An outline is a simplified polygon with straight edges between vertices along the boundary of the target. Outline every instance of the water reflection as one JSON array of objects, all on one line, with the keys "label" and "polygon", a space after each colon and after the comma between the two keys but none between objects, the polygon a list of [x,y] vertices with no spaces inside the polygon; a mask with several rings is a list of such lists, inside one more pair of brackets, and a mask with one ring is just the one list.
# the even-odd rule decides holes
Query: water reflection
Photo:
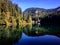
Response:
[{"label": "water reflection", "polygon": [[22,36],[21,40],[19,40],[19,42],[14,45],[60,45],[60,26],[52,26],[54,25],[48,26],[36,25],[27,25],[27,26],[23,28],[23,32],[24,32]]},{"label": "water reflection", "polygon": [[[0,45],[11,45],[14,44],[15,45],[15,44],[18,45],[18,44],[16,44],[18,41],[19,40],[19,45],[20,45],[21,42],[26,41],[26,40],[23,39],[28,39],[28,41],[26,43],[30,40],[30,41],[32,40],[34,44],[34,41],[36,41],[37,43],[41,43],[42,40],[42,43],[44,42],[43,40],[46,40],[47,39],[47,37],[50,37],[53,36],[53,38],[59,39],[55,37],[53,35],[54,35],[60,38],[60,26],[52,26],[51,24],[50,26],[42,26],[42,25],[26,25],[26,26],[6,26],[6,25],[2,25],[0,26]],[[45,35],[51,35],[46,37]],[[37,36],[37,40],[35,40]],[[22,32],[23,32],[23,35],[22,35]],[[52,39],[52,38],[49,38],[49,39]],[[59,42],[60,40],[56,42]],[[49,40],[47,40],[48,42]],[[43,39],[43,38],[45,38]],[[22,39],[20,40],[20,39]],[[37,41],[37,40],[39,40]],[[39,36],[39,37],[38,36]],[[42,37],[41,37],[42,36]],[[33,38],[34,37],[34,38]],[[47,42],[46,42],[47,43]]]},{"label": "water reflection", "polygon": [[34,36],[36,37],[32,36],[34,37],[30,36],[27,36],[27,35],[23,33],[22,35],[23,35],[21,39],[16,43],[13,45],[60,45],[60,38],[56,36],[52,35],[48,35],[40,36]]},{"label": "water reflection", "polygon": [[41,36],[46,35],[55,35],[59,37],[60,37],[60,26],[54,25],[47,26],[35,25],[27,25],[27,26],[23,28],[23,31],[26,35],[31,36],[40,36],[43,35]]},{"label": "water reflection", "polygon": [[16,27],[12,26],[8,27],[4,25],[2,26],[0,26],[0,45],[13,45],[11,44],[17,42],[20,37],[21,39],[22,32],[20,27]]},{"label": "water reflection", "polygon": [[46,34],[48,31],[39,25],[27,25],[26,28],[25,26],[23,31],[26,35],[31,36],[38,36]]}]

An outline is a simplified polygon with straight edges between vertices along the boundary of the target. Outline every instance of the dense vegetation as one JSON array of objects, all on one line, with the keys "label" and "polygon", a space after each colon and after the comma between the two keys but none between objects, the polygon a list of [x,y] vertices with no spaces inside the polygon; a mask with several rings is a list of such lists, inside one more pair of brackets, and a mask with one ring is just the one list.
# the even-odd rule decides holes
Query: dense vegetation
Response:
[{"label": "dense vegetation", "polygon": [[0,0],[0,24],[13,25],[17,25],[24,24],[25,22],[25,24],[30,21],[31,22],[31,18],[29,16],[28,19],[29,21],[27,21],[23,20],[23,16],[22,13],[21,8],[19,8],[17,4],[14,4],[10,1],[12,0]]},{"label": "dense vegetation", "polygon": [[[54,24],[52,23],[59,24],[60,24],[59,19],[60,21],[60,7],[54,9],[50,9],[36,8],[30,8],[26,9],[22,14],[22,11],[20,7],[19,8],[17,4],[14,4],[10,1],[12,0],[0,0],[0,24],[13,25],[19,25],[32,24],[33,23],[34,25],[34,23],[47,24]],[[54,21],[53,22],[53,20],[54,20]],[[55,22],[56,22],[57,23],[55,23]]]},{"label": "dense vegetation", "polygon": [[[12,0],[0,0],[0,45],[6,44],[4,45],[10,45],[8,44],[13,45],[11,44],[17,41],[18,41],[19,37],[20,39],[23,33],[24,33],[29,36],[38,36],[47,34],[52,35],[50,34],[56,35],[60,37],[60,11],[60,7],[54,9],[50,9],[36,8],[30,8],[26,9],[23,13],[20,7],[19,8],[17,4],[14,4],[10,1]],[[58,24],[59,26],[57,26]],[[30,25],[27,25],[28,24]]]}]

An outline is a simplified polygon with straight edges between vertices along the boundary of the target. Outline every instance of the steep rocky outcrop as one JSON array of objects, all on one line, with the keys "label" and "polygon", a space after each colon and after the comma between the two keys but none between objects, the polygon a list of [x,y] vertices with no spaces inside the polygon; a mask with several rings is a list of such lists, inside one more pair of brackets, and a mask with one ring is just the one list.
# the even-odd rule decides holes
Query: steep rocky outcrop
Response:
[{"label": "steep rocky outcrop", "polygon": [[39,17],[43,17],[47,15],[47,10],[42,8],[30,8],[26,9],[23,13],[24,15],[23,16],[27,18],[29,15],[33,17],[31,18]]},{"label": "steep rocky outcrop", "polygon": [[[33,18],[31,19],[36,22],[37,20],[37,24],[39,21],[41,24],[45,23],[45,24],[49,24],[53,23],[51,24],[56,23],[57,24],[58,23],[59,25],[60,21],[59,23],[60,17],[60,7],[58,7],[53,9],[49,9],[37,8],[29,8],[24,11],[24,15],[23,15],[25,18],[26,20],[29,15]],[[49,22],[50,23],[48,23],[48,22]]]}]

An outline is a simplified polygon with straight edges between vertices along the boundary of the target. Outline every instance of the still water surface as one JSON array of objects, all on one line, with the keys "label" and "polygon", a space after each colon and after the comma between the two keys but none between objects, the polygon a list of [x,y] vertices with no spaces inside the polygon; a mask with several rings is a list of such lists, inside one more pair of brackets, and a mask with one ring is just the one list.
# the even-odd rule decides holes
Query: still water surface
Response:
[{"label": "still water surface", "polygon": [[25,26],[9,26],[11,27],[5,26],[0,26],[0,45],[60,45],[60,26],[48,26],[34,25],[29,25]]},{"label": "still water surface", "polygon": [[16,43],[13,45],[60,45],[60,38],[57,37],[52,35],[47,35],[35,37],[30,37],[26,35],[23,33],[22,38]]}]

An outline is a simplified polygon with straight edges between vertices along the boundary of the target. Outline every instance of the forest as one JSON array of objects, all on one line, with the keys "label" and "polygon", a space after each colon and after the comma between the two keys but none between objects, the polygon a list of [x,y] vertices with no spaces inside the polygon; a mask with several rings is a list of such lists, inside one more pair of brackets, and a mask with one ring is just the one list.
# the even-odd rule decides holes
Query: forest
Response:
[{"label": "forest", "polygon": [[14,4],[10,1],[12,0],[0,0],[0,25],[6,25],[10,26],[11,25],[20,25],[31,24],[32,23],[31,16],[28,17],[28,20],[24,20],[23,14],[21,8],[17,6],[19,5],[15,4]]},{"label": "forest", "polygon": [[10,0],[0,0],[0,25],[9,25],[7,26],[14,25],[21,25],[34,24],[39,24],[37,23],[44,25],[56,25],[54,24],[58,25],[57,24],[59,25],[60,23],[59,19],[60,21],[60,7],[54,8],[55,9],[51,9],[37,8],[32,7],[34,8],[28,8],[24,11],[22,13],[22,9],[16,4],[12,3],[12,1]]}]

